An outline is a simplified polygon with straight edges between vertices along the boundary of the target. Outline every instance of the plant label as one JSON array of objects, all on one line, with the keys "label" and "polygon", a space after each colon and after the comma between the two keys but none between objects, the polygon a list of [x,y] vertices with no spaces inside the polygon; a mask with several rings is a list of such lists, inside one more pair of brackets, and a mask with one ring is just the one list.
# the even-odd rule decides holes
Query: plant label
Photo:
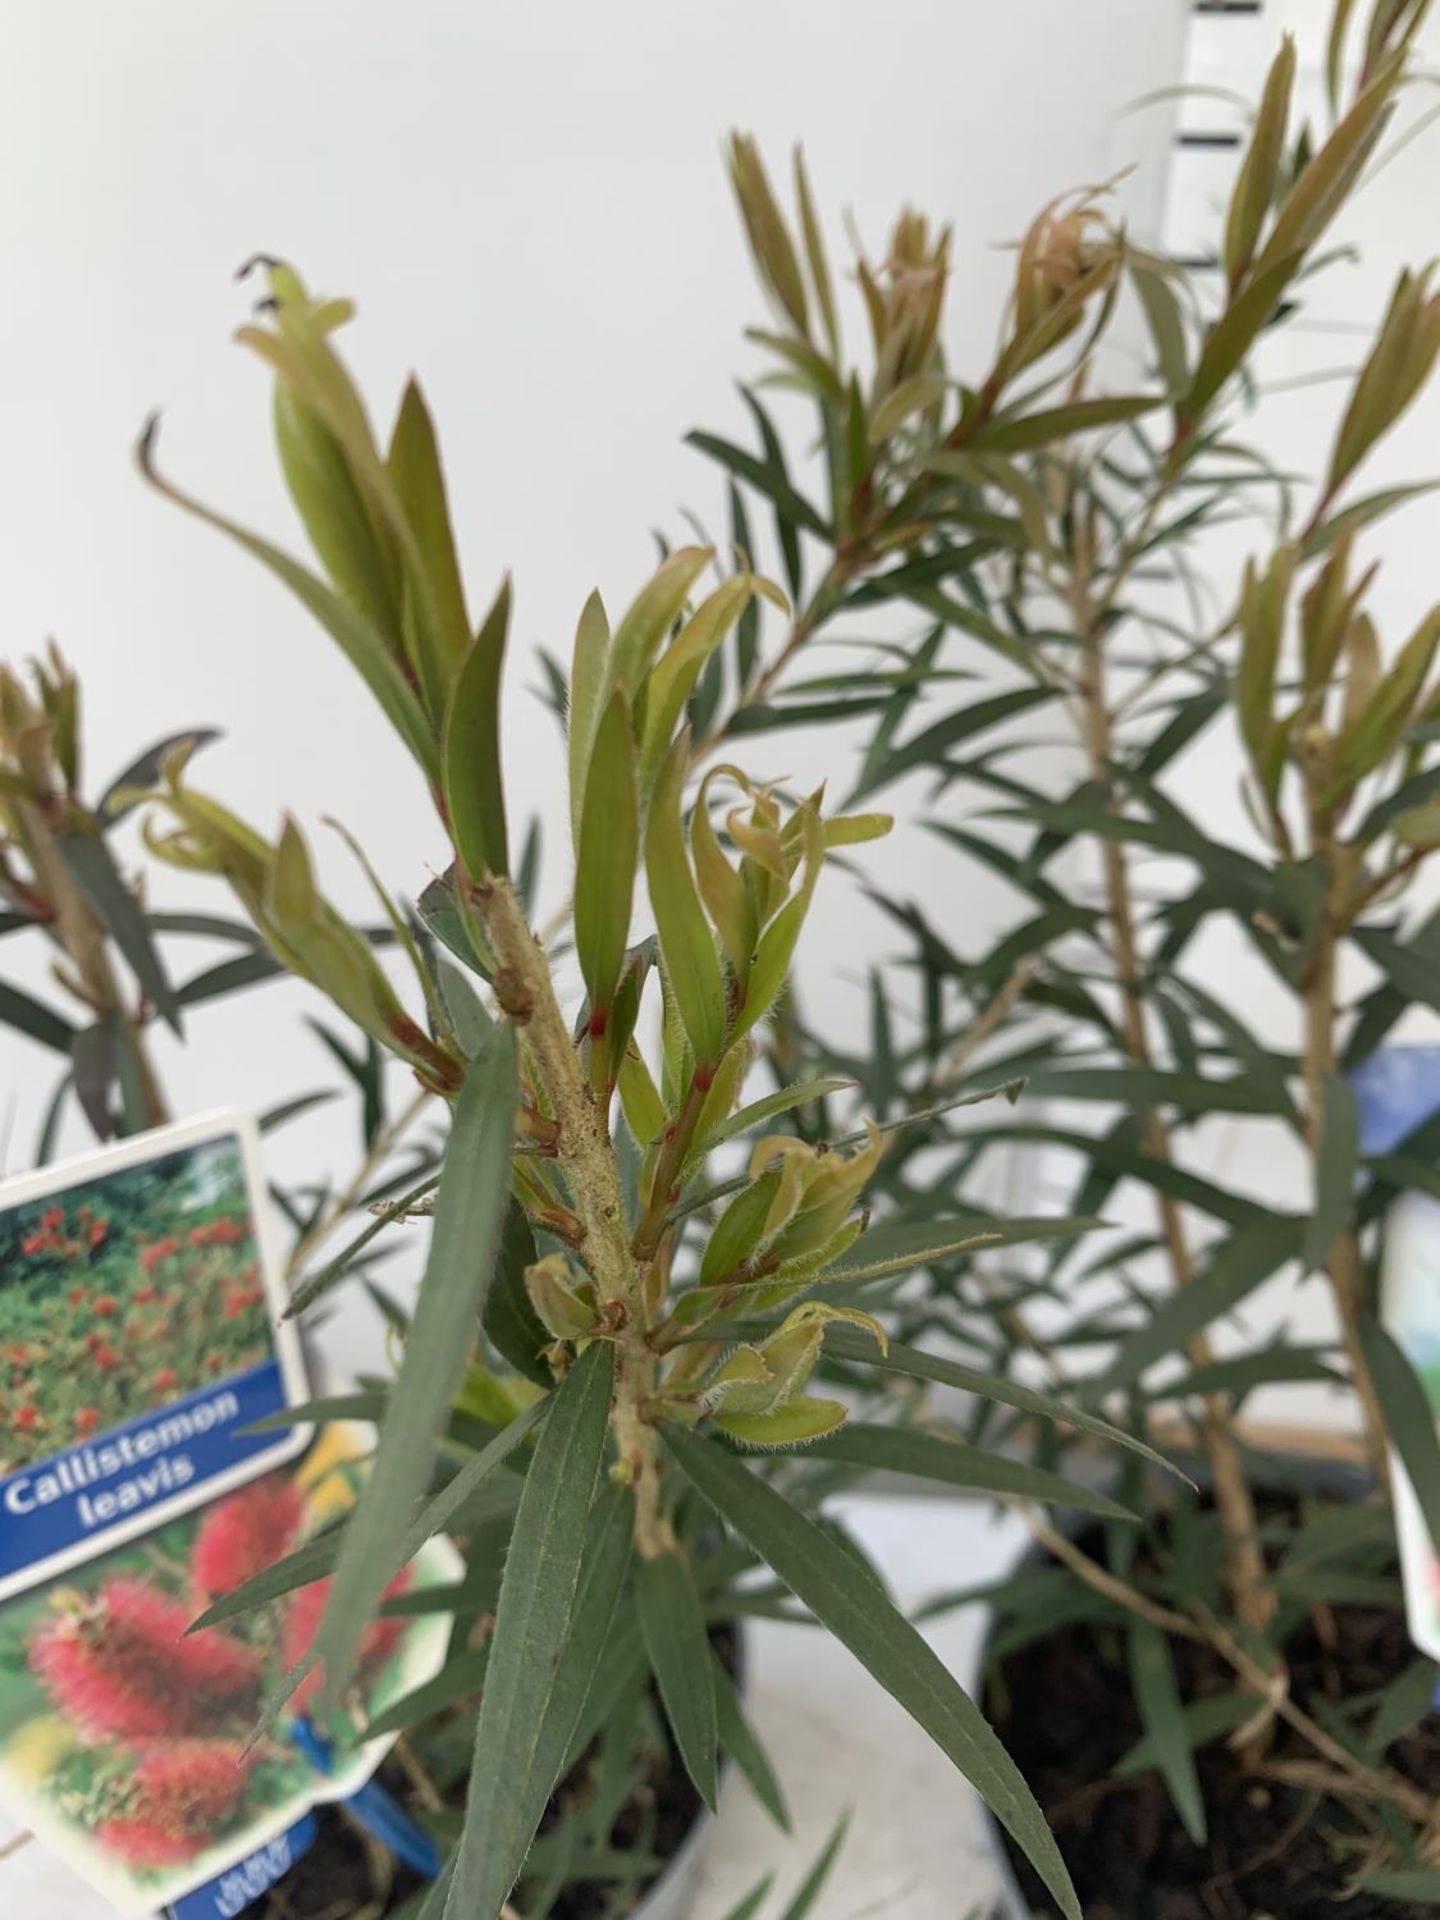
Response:
[{"label": "plant label", "polygon": [[227,1115],[165,1128],[23,1178],[0,1183],[0,1599],[80,1564],[295,1457],[310,1436],[304,1425],[252,1428],[308,1397],[300,1346],[268,1247],[256,1128],[248,1118]]},{"label": "plant label", "polygon": [[[89,1882],[118,1915],[220,1920],[245,1912],[304,1852],[314,1836],[313,1808],[347,1800],[360,1818],[384,1791],[372,1778],[395,1738],[381,1716],[440,1673],[453,1629],[452,1594],[465,1566],[449,1539],[433,1536],[390,1584],[384,1609],[363,1631],[345,1704],[356,1738],[330,1747],[311,1724],[324,1671],[314,1666],[272,1719],[265,1710],[313,1644],[332,1587],[320,1538],[351,1511],[373,1450],[373,1430],[343,1423],[322,1428],[300,1461],[267,1473],[0,1606],[0,1806]],[[198,1615],[252,1579],[310,1548],[300,1582],[192,1632]]]},{"label": "plant label", "polygon": [[[1411,1363],[1440,1422],[1440,1199],[1413,1189],[1402,1194],[1386,1215],[1380,1274],[1380,1311],[1383,1324]],[[1361,1147],[1366,1154],[1409,1153],[1433,1162],[1436,1149],[1408,1138],[1422,1127],[1431,1130],[1440,1106],[1440,1046],[1399,1046],[1380,1050],[1350,1077],[1361,1121]],[[1397,1535],[1410,1636],[1421,1651],[1440,1661],[1440,1562],[1411,1479],[1393,1448],[1390,1455]]]}]

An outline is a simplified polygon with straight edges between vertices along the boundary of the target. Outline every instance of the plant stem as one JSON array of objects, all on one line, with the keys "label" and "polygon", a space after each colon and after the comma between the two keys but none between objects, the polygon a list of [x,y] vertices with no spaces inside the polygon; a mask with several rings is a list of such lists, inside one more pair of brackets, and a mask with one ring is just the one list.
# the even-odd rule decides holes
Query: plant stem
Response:
[{"label": "plant stem", "polygon": [[629,1246],[624,1206],[606,1117],[596,1105],[569,1029],[557,1001],[548,964],[507,878],[493,877],[476,886],[474,898],[497,961],[506,978],[501,1001],[524,1036],[536,1074],[559,1130],[556,1153],[585,1233],[581,1251],[593,1279],[598,1301],[615,1326],[616,1365],[612,1418],[620,1474],[635,1490],[635,1542],[643,1557],[653,1557],[673,1547],[673,1537],[661,1503],[659,1438],[646,1412],[657,1386],[658,1358],[649,1343],[644,1279]]},{"label": "plant stem", "polygon": [[[1228,1544],[1226,1579],[1238,1617],[1250,1631],[1265,1632],[1276,1609],[1259,1543],[1254,1500],[1230,1426],[1227,1402],[1218,1394],[1205,1397],[1200,1432],[1210,1466],[1217,1513]],[[1155,1066],[1148,1027],[1136,914],[1127,853],[1121,842],[1104,836],[1099,847],[1114,970],[1121,997],[1123,1041],[1131,1064],[1146,1070]],[[1091,776],[1104,787],[1107,808],[1116,809],[1112,777],[1113,718],[1108,701],[1103,646],[1104,619],[1091,599],[1088,567],[1083,550],[1071,574],[1071,608],[1082,651],[1082,721]],[[1193,1281],[1195,1268],[1180,1207],[1174,1196],[1153,1190],[1173,1285],[1178,1289]],[[1159,1111],[1152,1108],[1143,1115],[1143,1148],[1150,1157],[1167,1163],[1172,1156],[1169,1132]],[[1190,1359],[1199,1367],[1214,1358],[1208,1338],[1199,1332],[1186,1344]],[[1117,587],[1112,582],[1109,599],[1112,604]]]}]

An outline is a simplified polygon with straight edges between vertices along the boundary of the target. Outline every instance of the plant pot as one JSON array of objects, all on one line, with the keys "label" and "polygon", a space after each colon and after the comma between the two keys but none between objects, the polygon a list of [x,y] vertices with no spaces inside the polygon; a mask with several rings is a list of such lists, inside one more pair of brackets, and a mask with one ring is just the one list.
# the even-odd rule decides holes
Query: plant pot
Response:
[{"label": "plant pot", "polygon": [[[996,1889],[986,1920],[1053,1920],[1055,1910],[1050,1903],[1027,1896],[1017,1864],[1018,1859],[1005,1833],[986,1811],[987,1849]],[[1352,1501],[1369,1490],[1368,1476],[1346,1462],[1308,1457],[1277,1462],[1277,1477],[1284,1485],[1279,1497],[1299,1491],[1335,1496],[1341,1502]],[[1399,1609],[1358,1601],[1336,1601],[1328,1613],[1341,1621],[1340,1662],[1358,1641],[1343,1624],[1348,1613],[1366,1614],[1383,1627],[1383,1632],[1361,1642],[1369,1658],[1370,1645],[1384,1648],[1384,1657],[1394,1660],[1393,1675],[1397,1675],[1413,1655]],[[978,1700],[984,1701],[994,1662],[994,1642],[998,1619],[996,1609],[988,1609],[985,1627],[979,1639],[972,1672],[961,1677]],[[1291,1907],[1271,1888],[1256,1911],[1278,1914],[1330,1912],[1329,1895],[1320,1896],[1313,1879],[1295,1892],[1300,1907]],[[1012,1693],[1020,1696],[1012,1712],[1022,1715],[1025,1710],[1025,1690],[1017,1681],[1023,1674],[1027,1651],[1052,1646],[1060,1628],[1038,1638],[1029,1649],[1018,1649],[1004,1657]],[[1082,1903],[1088,1916],[1092,1902],[1104,1900],[1107,1887],[1096,1882],[1095,1855],[1099,1844],[1093,1833],[1089,1841],[1088,1874],[1076,1865]],[[1212,1840],[1226,1864],[1245,1857],[1234,1845],[1234,1821],[1228,1817],[1217,1842],[1214,1817],[1217,1806],[1236,1807],[1239,1798],[1211,1800]],[[1063,1780],[1063,1799],[1085,1794],[1090,1786],[1108,1777],[1109,1766],[1089,1770],[1077,1759],[1073,1774]],[[1430,1792],[1440,1778],[1440,1748],[1427,1736],[1423,1750],[1424,1772],[1410,1774],[1422,1791]],[[1138,1913],[1131,1876],[1116,1873],[1110,1912]],[[1138,1892],[1153,1888],[1156,1914],[1170,1911],[1164,1903],[1165,1891],[1175,1889],[1173,1872],[1153,1881],[1145,1878]],[[1040,1699],[1038,1711],[1043,1716],[1047,1701],[1057,1698],[1053,1672],[1048,1676],[1052,1690],[1043,1693],[1036,1682],[1046,1678],[1042,1669],[1038,1677],[1032,1659],[1030,1708],[1035,1708],[1037,1693]],[[1050,1554],[1034,1546],[1016,1556],[1014,1570],[1053,1564]],[[1361,1901],[1364,1913],[1399,1917],[1417,1909],[1388,1901],[1382,1905]],[[1056,1772],[1063,1768],[1063,1748],[1059,1744],[1041,1757],[1054,1791]],[[1273,1830],[1283,1828],[1283,1801],[1277,1797],[1268,1802],[1267,1818]],[[1069,1703],[1074,1714],[1093,1714],[1094,1702],[1080,1687],[1075,1701]],[[1305,1656],[1302,1643],[1310,1628],[1303,1622],[1288,1644],[1296,1650],[1303,1673]],[[1179,1836],[1182,1828],[1166,1797],[1162,1816],[1165,1826]],[[1001,1737],[1010,1744],[1006,1718],[987,1709]],[[1343,1874],[1337,1869],[1333,1897],[1339,1900],[1343,1885]],[[1067,1674],[1080,1671],[1071,1648]],[[1113,1820],[1109,1834],[1102,1825],[1095,1832],[1113,1843]],[[1302,1705],[1308,1696],[1303,1684],[1297,1687],[1296,1699]],[[1234,1898],[1255,1898],[1252,1892],[1240,1893],[1238,1878]],[[1369,1691],[1368,1678],[1348,1691]],[[1077,1538],[1085,1529],[1073,1525],[1065,1530]],[[1250,1873],[1257,1861],[1247,1859],[1242,1873]],[[1318,1897],[1326,1901],[1321,1907],[1313,1904]],[[1187,1917],[1192,1910],[1187,1904],[1182,1910]],[[1118,1848],[1108,1857],[1120,1858]],[[1125,1745],[1136,1730],[1126,1733]],[[1354,1674],[1354,1663],[1344,1671]],[[1088,1824],[1089,1807],[1083,1816]],[[1030,1725],[1042,1724],[1032,1718]]]}]

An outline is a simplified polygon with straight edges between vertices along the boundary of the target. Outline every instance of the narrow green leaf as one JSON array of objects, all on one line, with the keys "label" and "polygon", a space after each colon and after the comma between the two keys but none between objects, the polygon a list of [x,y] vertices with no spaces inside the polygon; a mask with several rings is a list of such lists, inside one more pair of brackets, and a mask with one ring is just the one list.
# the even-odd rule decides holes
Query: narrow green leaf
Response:
[{"label": "narrow green leaf", "polygon": [[714,938],[700,902],[686,844],[680,801],[690,751],[688,733],[683,730],[658,772],[646,833],[646,865],[651,899],[666,977],[697,1064],[714,1063],[721,1050],[726,1033],[727,1007],[724,980]]},{"label": "narrow green leaf", "polygon": [[60,832],[55,842],[71,875],[130,966],[143,992],[177,1034],[181,1031],[179,1002],[155,943],[148,919],[133,891],[123,879],[103,837],[83,832]]},{"label": "narrow green leaf", "polygon": [[1380,1323],[1363,1315],[1359,1322],[1359,1336],[1392,1443],[1406,1471],[1436,1550],[1440,1552],[1440,1442],[1436,1411],[1409,1357]]},{"label": "narrow green leaf", "polygon": [[534,1237],[522,1208],[513,1199],[508,1210],[495,1270],[482,1314],[485,1334],[500,1355],[528,1379],[548,1389],[553,1383],[553,1374],[540,1356],[552,1338],[536,1315],[524,1283],[524,1270],[538,1259]]},{"label": "narrow green leaf", "polygon": [[0,980],[0,1024],[8,1025],[54,1051],[69,1055],[77,1038],[77,1030],[62,1016],[9,982]]},{"label": "narrow green leaf", "polygon": [[870,1575],[823,1529],[732,1456],[699,1436],[666,1428],[665,1442],[687,1478],[808,1609],[842,1642],[936,1742],[975,1787],[1030,1860],[1069,1920],[1083,1920],[1065,1865],[1028,1787],[983,1716],[919,1633],[891,1604]]},{"label": "narrow green leaf", "polygon": [[967,437],[967,447],[1000,452],[1029,451],[1084,432],[1123,423],[1155,409],[1163,402],[1155,396],[1112,396],[1071,402],[1056,408],[1007,419],[998,419]]},{"label": "narrow green leaf", "polygon": [[[165,737],[128,764],[106,787],[95,807],[95,814],[103,829],[107,830],[129,815],[158,782],[165,762],[177,749],[184,748],[191,754],[222,736],[216,728],[198,727]],[[190,918],[202,919],[206,916],[150,915],[151,926],[164,931],[163,922],[170,922],[170,930],[185,930],[178,924]],[[246,937],[254,941],[253,929],[235,926],[233,934],[223,934],[219,937]],[[232,923],[215,921],[215,928],[231,927]]]},{"label": "narrow green leaf", "polygon": [[1355,1884],[1365,1891],[1404,1903],[1431,1907],[1433,1911],[1440,1902],[1440,1870],[1429,1867],[1360,1873]]},{"label": "narrow green leaf", "polygon": [[705,599],[652,668],[645,693],[641,780],[647,787],[660,760],[669,749],[673,733],[700,674],[757,590],[755,581],[747,575],[734,576]]},{"label": "narrow green leaf", "polygon": [[949,751],[956,745],[1056,697],[1054,688],[1029,687],[1010,691],[968,704],[893,750],[849,796],[845,805],[852,806],[863,797],[868,797],[912,769],[944,767]]},{"label": "narrow green leaf", "polygon": [[635,1582],[636,1600],[645,1647],[682,1760],[701,1798],[712,1810],[716,1807],[719,1734],[713,1665],[704,1612],[688,1561],[676,1550],[638,1561]]},{"label": "narrow green leaf", "polygon": [[573,845],[578,849],[590,757],[611,684],[609,666],[611,644],[608,618],[597,590],[590,594],[580,615],[573,650],[566,719],[570,807]]},{"label": "narrow green leaf", "polygon": [[906,1474],[959,1487],[1091,1513],[1122,1521],[1137,1521],[1139,1516],[1114,1500],[1052,1472],[984,1451],[977,1447],[912,1428],[890,1427],[850,1420],[839,1431],[811,1442],[805,1449],[805,1458],[825,1458],[872,1470]]},{"label": "narrow green leaf", "polygon": [[444,1911],[449,1920],[497,1920],[520,1871],[544,1803],[535,1808],[532,1771],[574,1619],[590,1507],[604,1456],[615,1352],[608,1342],[596,1342],[578,1359],[558,1391],[526,1479],[506,1561],[493,1634],[488,1674],[476,1726],[475,1755],[463,1829]]},{"label": "narrow green leaf", "polygon": [[453,683],[445,717],[443,744],[443,782],[450,829],[456,848],[472,878],[508,874],[507,832],[501,762],[500,692],[511,605],[510,581],[508,575]]},{"label": "narrow green leaf", "polygon": [[1188,392],[1184,395],[1180,410],[1188,418],[1199,418],[1238,368],[1248,351],[1273,316],[1284,291],[1296,271],[1298,259],[1286,255],[1258,271],[1206,335]]},{"label": "narrow green leaf", "polygon": [[1337,1073],[1324,1074],[1321,1138],[1314,1164],[1315,1191],[1313,1208],[1302,1246],[1302,1256],[1309,1268],[1321,1268],[1340,1230],[1352,1216],[1355,1203],[1355,1183],[1359,1145],[1359,1118],[1355,1100],[1347,1082]]},{"label": "narrow green leaf", "polygon": [[609,655],[609,681],[620,685],[629,701],[635,702],[664,639],[683,610],[693,584],[714,556],[712,548],[682,547],[669,556],[637,596],[616,627]]},{"label": "narrow green leaf", "polygon": [[325,627],[350,660],[433,785],[440,782],[440,755],[425,712],[383,635],[319,579],[285,553],[181,491],[160,475],[153,462],[158,419],[151,419],[139,443],[136,456],[143,476],[165,497],[242,546],[274,573]]},{"label": "narrow green leaf", "polygon": [[1185,1830],[1196,1846],[1204,1846],[1207,1836],[1205,1810],[1168,1641],[1159,1628],[1147,1621],[1133,1621],[1128,1634],[1130,1678],[1147,1740]]},{"label": "narrow green leaf", "polygon": [[1160,1303],[1142,1326],[1125,1340],[1103,1378],[1106,1387],[1132,1385],[1153,1364],[1186,1344],[1197,1333],[1231,1311],[1286,1262],[1299,1254],[1306,1226],[1305,1220],[1284,1215],[1239,1228],[1225,1239],[1186,1285]]},{"label": "narrow green leaf", "polygon": [[711,1654],[718,1728],[720,1743],[743,1773],[759,1801],[782,1832],[792,1832],[790,1815],[783,1791],[766,1752],[745,1714],[736,1684],[717,1655]]},{"label": "narrow green leaf", "polygon": [[686,1173],[694,1171],[715,1147],[799,1106],[852,1087],[854,1081],[834,1076],[822,1076],[792,1084],[738,1109],[696,1142],[682,1172],[682,1181]]},{"label": "narrow green leaf", "polygon": [[1018,1385],[1007,1378],[984,1372],[893,1341],[883,1353],[868,1336],[855,1329],[832,1325],[826,1329],[826,1350],[847,1362],[871,1365],[878,1369],[957,1388],[1049,1422],[1065,1424],[1134,1453],[1169,1472],[1177,1472],[1163,1456],[1124,1429],[1050,1395]]},{"label": "narrow green leaf", "polygon": [[[1254,1717],[1263,1704],[1261,1696],[1243,1692],[1202,1697],[1181,1707],[1182,1736],[1189,1748],[1195,1749],[1221,1737]],[[1126,1777],[1161,1766],[1160,1745],[1148,1732],[1116,1764],[1113,1770],[1117,1776]]]},{"label": "narrow green leaf", "polygon": [[686,436],[687,443],[716,461],[771,501],[784,524],[804,529],[823,537],[828,537],[828,529],[823,518],[810,503],[799,494],[792,485],[762,460],[718,436],[703,431],[693,431]]},{"label": "narrow green leaf", "polygon": [[442,467],[433,421],[417,380],[412,377],[406,384],[387,455],[387,469],[425,571],[436,626],[442,676],[447,686],[470,649],[470,630]]},{"label": "narrow green leaf", "polygon": [[823,1890],[848,1830],[850,1817],[847,1813],[840,1818],[817,1859],[782,1916],[782,1920],[806,1920]]},{"label": "narrow green leaf", "polygon": [[628,702],[618,686],[603,712],[589,766],[577,857],[574,902],[574,938],[593,1014],[608,1013],[625,959],[638,854],[639,802],[636,751]]},{"label": "narrow green leaf", "polygon": [[1329,551],[1346,532],[1356,532],[1412,500],[1434,491],[1440,484],[1440,479],[1383,489],[1352,503],[1318,525],[1302,544],[1302,557],[1309,559]]},{"label": "narrow green leaf", "polygon": [[469,1065],[456,1105],[436,1202],[432,1239],[410,1333],[380,1433],[374,1464],[350,1526],[314,1648],[325,1664],[327,1697],[336,1697],[349,1678],[359,1638],[383,1590],[403,1562],[399,1552],[431,1472],[441,1432],[468,1359],[476,1321],[485,1303],[507,1208],[517,1084],[516,1048],[512,1029],[497,1024],[485,1048]]},{"label": "narrow green leaf", "polygon": [[725,1915],[725,1920],[756,1920],[769,1894],[774,1882],[774,1874],[767,1874]]}]

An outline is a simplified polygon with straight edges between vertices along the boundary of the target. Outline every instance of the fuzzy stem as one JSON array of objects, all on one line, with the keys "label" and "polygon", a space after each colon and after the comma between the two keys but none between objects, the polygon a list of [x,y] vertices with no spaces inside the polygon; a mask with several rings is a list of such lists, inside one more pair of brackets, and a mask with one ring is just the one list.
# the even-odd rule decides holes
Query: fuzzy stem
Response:
[{"label": "fuzzy stem", "polygon": [[[1200,1430],[1211,1472],[1216,1508],[1227,1543],[1226,1581],[1238,1616],[1247,1629],[1262,1634],[1270,1625],[1277,1602],[1267,1581],[1253,1498],[1223,1395],[1206,1396]],[[1120,991],[1125,1049],[1133,1065],[1147,1070],[1155,1064],[1148,1030],[1135,907],[1128,858],[1123,843],[1103,836],[1100,849],[1114,970]],[[1107,698],[1102,623],[1091,601],[1086,570],[1078,565],[1071,578],[1071,606],[1083,650],[1081,693],[1083,723],[1091,776],[1103,785],[1108,808],[1116,805],[1112,784],[1113,718]],[[1172,1283],[1177,1289],[1190,1283],[1196,1271],[1181,1210],[1174,1197],[1155,1189],[1154,1195]],[[1162,1162],[1171,1160],[1171,1142],[1161,1113],[1152,1108],[1143,1116],[1145,1153]],[[1208,1338],[1200,1332],[1186,1344],[1194,1365],[1208,1365],[1214,1356]]]},{"label": "fuzzy stem", "polygon": [[660,1500],[660,1458],[657,1432],[645,1413],[657,1386],[658,1360],[649,1342],[643,1277],[630,1249],[613,1147],[604,1113],[597,1107],[576,1048],[556,998],[548,964],[507,879],[494,877],[476,886],[474,899],[497,961],[507,980],[502,1000],[513,1022],[522,1028],[535,1070],[559,1130],[556,1153],[585,1233],[582,1248],[602,1309],[610,1307],[616,1327],[616,1373],[611,1417],[621,1472],[635,1492],[635,1539],[642,1556],[653,1557],[673,1547],[673,1537]]}]

